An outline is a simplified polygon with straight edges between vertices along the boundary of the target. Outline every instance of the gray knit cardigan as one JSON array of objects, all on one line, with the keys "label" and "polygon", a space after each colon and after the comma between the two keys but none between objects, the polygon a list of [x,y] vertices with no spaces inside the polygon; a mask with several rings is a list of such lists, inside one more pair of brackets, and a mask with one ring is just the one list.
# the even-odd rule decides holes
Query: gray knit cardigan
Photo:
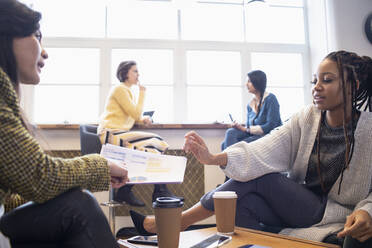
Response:
[{"label": "gray knit cardigan", "polygon": [[[277,172],[289,172],[290,178],[299,183],[303,183],[306,175],[309,159],[316,137],[318,126],[320,119],[320,111],[311,105],[306,107],[301,111],[293,116],[287,123],[260,139],[252,143],[240,142],[226,149],[228,158],[228,162],[224,170],[225,174],[229,177],[242,182],[254,179],[268,173]],[[308,228],[286,229],[282,230],[281,234],[289,235],[312,240],[321,241],[329,234],[337,232],[342,229],[348,215],[357,209],[362,209],[366,211],[372,216],[372,196],[371,192],[372,166],[372,113],[368,112],[362,112],[359,119],[355,132],[355,140],[353,156],[348,168],[345,170],[340,193],[338,195],[338,189],[340,177],[336,181],[328,195],[328,200],[323,219],[315,225]]]}]

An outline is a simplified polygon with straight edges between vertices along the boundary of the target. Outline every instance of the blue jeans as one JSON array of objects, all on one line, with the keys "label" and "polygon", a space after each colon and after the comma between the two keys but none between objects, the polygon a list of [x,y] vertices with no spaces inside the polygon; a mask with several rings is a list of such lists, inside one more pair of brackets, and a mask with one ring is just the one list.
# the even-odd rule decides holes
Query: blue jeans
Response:
[{"label": "blue jeans", "polygon": [[111,231],[106,218],[97,202],[91,194],[76,188],[66,192],[42,204],[38,204],[31,202],[25,204],[4,215],[0,220],[0,228],[3,234],[9,238],[13,247],[64,247],[68,248],[103,247],[119,247]]},{"label": "blue jeans", "polygon": [[262,135],[253,135],[246,132],[241,131],[235,128],[228,128],[225,134],[225,138],[221,145],[221,150],[223,150],[232,145],[241,141],[245,141],[245,142],[249,143],[262,137],[264,136]]},{"label": "blue jeans", "polygon": [[271,231],[275,230],[277,232],[284,228],[289,227],[294,228],[307,227],[317,223],[322,219],[327,201],[327,196],[320,196],[315,194],[304,186],[293,181],[280,173],[271,173],[247,182],[239,182],[231,179],[212,191],[208,192],[200,200],[203,207],[214,212],[214,204],[212,196],[217,191],[235,191],[238,197],[236,211],[236,225],[241,227],[250,228],[258,230]]}]

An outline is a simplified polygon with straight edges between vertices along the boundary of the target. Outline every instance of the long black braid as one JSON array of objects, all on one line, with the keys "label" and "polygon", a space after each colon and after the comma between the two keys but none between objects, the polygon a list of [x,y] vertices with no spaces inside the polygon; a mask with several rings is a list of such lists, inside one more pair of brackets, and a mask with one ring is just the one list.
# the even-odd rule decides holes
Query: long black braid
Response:
[{"label": "long black braid", "polygon": [[257,108],[257,112],[253,120],[252,121],[252,125],[254,125],[254,122],[255,120],[258,116],[260,112],[262,105],[263,97],[264,93],[262,92],[260,92],[260,98],[259,103]]},{"label": "long black braid", "polygon": [[[338,194],[340,194],[344,170],[348,167],[353,155],[354,147],[354,129],[359,111],[372,111],[372,59],[367,56],[359,57],[356,53],[344,51],[339,51],[328,54],[325,58],[333,61],[337,63],[338,70],[340,75],[340,79],[343,92],[343,100],[346,104],[347,94],[347,83],[351,84],[351,128],[351,136],[348,132],[346,120],[346,113],[347,107],[344,103],[343,125],[345,141],[345,162],[342,169],[339,187],[338,190]],[[317,168],[322,188],[324,190],[324,185],[321,171],[320,154],[320,148],[319,150],[320,141],[321,125],[319,125],[317,139],[317,155],[318,159]],[[322,122],[325,115],[322,113],[320,123]]]}]

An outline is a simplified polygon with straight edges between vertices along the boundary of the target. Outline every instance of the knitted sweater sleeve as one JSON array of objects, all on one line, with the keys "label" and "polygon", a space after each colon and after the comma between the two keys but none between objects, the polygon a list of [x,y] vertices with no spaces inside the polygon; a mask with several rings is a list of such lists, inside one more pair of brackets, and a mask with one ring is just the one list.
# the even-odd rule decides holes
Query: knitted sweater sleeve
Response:
[{"label": "knitted sweater sleeve", "polygon": [[286,123],[278,129],[273,131],[269,134],[260,139],[250,143],[242,142],[237,143],[227,148],[225,151],[227,153],[228,161],[224,171],[227,176],[238,181],[248,181],[269,173],[290,171],[292,165],[297,154],[300,140],[300,128],[299,121],[301,116],[301,112],[295,115]]},{"label": "knitted sweater sleeve", "polygon": [[372,181],[371,184],[369,194],[367,198],[361,201],[356,205],[355,209],[359,209],[364,210],[369,213],[372,219]]},{"label": "knitted sweater sleeve", "polygon": [[[363,175],[357,176],[355,180],[362,182],[369,190],[365,193],[369,192],[368,193],[367,197],[358,202],[355,207],[355,210],[361,209],[367,211],[372,218],[372,175],[371,177],[372,169],[371,171],[372,165],[372,158],[371,154],[370,145],[372,142],[372,135],[370,131],[372,120],[371,113],[363,113],[363,116],[360,117],[358,125],[362,127],[357,130],[361,130],[359,135],[359,133],[355,135],[357,145],[356,146],[360,152],[356,155],[358,151],[354,151],[354,156],[360,158],[357,161],[361,164],[349,165],[361,168],[366,167],[368,172],[366,172],[361,169],[357,169],[357,171],[362,171]],[[343,184],[348,184],[356,185],[352,182],[345,182],[344,180]],[[355,190],[359,192],[364,192],[360,189],[356,188]],[[355,196],[355,191],[351,195]],[[364,180],[361,178],[366,177]],[[368,176],[369,177],[369,183],[368,181]],[[369,188],[367,185],[369,184]]]},{"label": "knitted sweater sleeve", "polygon": [[[79,187],[95,191],[102,191],[108,189],[110,180],[109,171],[107,164],[107,160],[97,154],[70,159],[55,158],[45,154],[37,142],[28,132],[24,127],[18,117],[14,115],[11,109],[4,106],[0,109],[0,171],[1,192],[17,193],[27,200],[30,200],[41,203],[46,201],[65,191],[74,187]],[[2,195],[0,201],[4,200],[4,195]]]},{"label": "knitted sweater sleeve", "polygon": [[122,87],[117,87],[113,93],[113,96],[119,104],[122,109],[137,122],[141,120],[141,117],[144,103],[145,93],[144,91],[140,91],[139,94],[139,98],[137,103],[135,102],[133,97],[132,94],[129,89]]}]

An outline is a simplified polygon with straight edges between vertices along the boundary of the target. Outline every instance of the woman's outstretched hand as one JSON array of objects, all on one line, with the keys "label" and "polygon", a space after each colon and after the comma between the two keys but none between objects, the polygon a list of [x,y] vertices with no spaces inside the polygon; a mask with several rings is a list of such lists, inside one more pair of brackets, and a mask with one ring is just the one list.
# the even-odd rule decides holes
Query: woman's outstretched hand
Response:
[{"label": "woman's outstretched hand", "polygon": [[213,156],[209,151],[204,141],[196,132],[192,131],[185,134],[185,142],[183,148],[187,153],[191,152],[197,159],[200,163],[205,164],[211,164],[213,160]]},{"label": "woman's outstretched hand", "polygon": [[342,231],[337,234],[338,237],[344,237],[348,235],[362,242],[366,241],[367,239],[372,238],[372,219],[368,212],[367,212],[363,210],[355,210],[351,215],[347,216],[346,222]]},{"label": "woman's outstretched hand", "polygon": [[191,152],[196,158],[199,162],[203,164],[214,165],[226,166],[227,162],[227,154],[223,152],[221,153],[215,154],[211,154],[209,151],[207,146],[204,141],[196,132],[192,131],[185,134],[185,142],[183,148],[187,153]]},{"label": "woman's outstretched hand", "polygon": [[128,171],[124,168],[124,164],[119,164],[119,163],[108,160],[108,164],[111,178],[111,184],[113,188],[119,188],[123,186],[129,181],[128,178]]}]

